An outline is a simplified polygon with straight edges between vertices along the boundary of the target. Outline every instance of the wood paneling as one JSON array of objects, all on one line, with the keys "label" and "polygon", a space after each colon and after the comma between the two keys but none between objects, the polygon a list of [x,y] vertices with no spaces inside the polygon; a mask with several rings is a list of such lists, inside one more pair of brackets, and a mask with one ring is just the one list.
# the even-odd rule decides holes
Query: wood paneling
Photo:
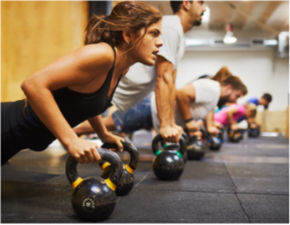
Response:
[{"label": "wood paneling", "polygon": [[[289,121],[289,112],[286,111],[288,110],[282,111],[268,111],[266,110],[262,112],[258,112],[256,118],[256,122],[260,125],[262,125],[261,130],[263,132],[275,132],[279,133],[286,132]],[[264,119],[264,123],[263,121]]]},{"label": "wood paneling", "polygon": [[289,138],[289,106],[287,107],[286,116],[286,136],[285,134],[286,138],[290,139]]},{"label": "wood paneling", "polygon": [[1,69],[1,101],[13,101],[25,97],[20,87],[21,84],[24,79],[59,57],[83,45],[84,31],[88,21],[88,2],[66,1],[2,1],[1,4]]}]

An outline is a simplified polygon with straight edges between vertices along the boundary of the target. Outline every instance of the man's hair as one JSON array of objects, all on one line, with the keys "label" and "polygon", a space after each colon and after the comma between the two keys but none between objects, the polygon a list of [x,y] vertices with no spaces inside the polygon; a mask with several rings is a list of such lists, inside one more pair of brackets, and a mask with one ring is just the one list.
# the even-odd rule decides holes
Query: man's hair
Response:
[{"label": "man's hair", "polygon": [[267,100],[269,104],[272,100],[272,95],[268,93],[264,93],[262,97],[260,98],[263,98]]},{"label": "man's hair", "polygon": [[[180,9],[183,2],[182,0],[178,1],[170,1],[170,4],[173,11],[173,14],[177,13]],[[193,0],[189,1],[189,2],[193,2],[191,1]]]},{"label": "man's hair", "polygon": [[227,77],[221,81],[220,82],[220,83],[222,86],[231,85],[234,90],[241,90],[244,96],[245,95],[246,95],[248,91],[246,86],[243,83],[239,77],[232,75]]},{"label": "man's hair", "polygon": [[178,12],[179,11],[183,1],[170,1],[170,4],[174,14]]}]

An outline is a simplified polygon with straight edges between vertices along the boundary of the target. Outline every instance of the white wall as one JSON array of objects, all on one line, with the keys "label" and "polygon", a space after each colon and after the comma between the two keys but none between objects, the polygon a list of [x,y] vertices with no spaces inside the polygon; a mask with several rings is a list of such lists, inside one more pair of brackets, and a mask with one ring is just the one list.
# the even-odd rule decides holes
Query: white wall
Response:
[{"label": "white wall", "polygon": [[[245,101],[248,97],[260,97],[263,93],[268,92],[274,97],[269,107],[269,111],[285,110],[288,105],[289,81],[289,58],[282,59],[276,57],[276,51],[271,49],[269,50],[251,50],[246,50],[190,50],[186,51],[184,56],[178,68],[178,72],[176,82],[177,88],[204,74],[213,75],[223,66],[227,66],[233,74],[239,76],[248,88],[248,93],[245,97],[240,99],[239,102]],[[258,107],[258,111],[261,111],[262,107]]]}]

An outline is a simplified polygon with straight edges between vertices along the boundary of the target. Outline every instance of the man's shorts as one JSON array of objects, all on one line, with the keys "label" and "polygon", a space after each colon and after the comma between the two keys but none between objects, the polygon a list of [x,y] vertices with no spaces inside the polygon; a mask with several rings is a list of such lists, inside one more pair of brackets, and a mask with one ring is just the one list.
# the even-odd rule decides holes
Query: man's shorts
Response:
[{"label": "man's shorts", "polygon": [[119,110],[115,111],[112,115],[113,120],[114,120],[116,131],[120,132],[131,133],[138,130],[143,129],[149,130],[153,127],[151,111],[151,105],[150,103],[151,95],[149,95],[140,102],[126,112],[122,114]]}]

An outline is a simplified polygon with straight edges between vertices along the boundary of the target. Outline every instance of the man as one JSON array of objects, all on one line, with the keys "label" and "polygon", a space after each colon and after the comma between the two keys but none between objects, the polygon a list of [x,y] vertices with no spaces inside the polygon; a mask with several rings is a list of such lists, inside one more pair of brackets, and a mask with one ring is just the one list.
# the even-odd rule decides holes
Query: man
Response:
[{"label": "man", "polygon": [[[199,127],[195,120],[207,118],[207,131],[213,134],[218,133],[218,129],[214,127],[213,122],[214,120],[213,115],[216,105],[222,105],[226,102],[235,102],[240,97],[246,94],[247,90],[245,86],[237,76],[230,76],[223,80],[216,81],[214,79],[199,79],[177,90],[175,112],[175,119],[178,125],[186,128],[191,135],[200,136]],[[117,130],[118,132],[131,133],[140,129],[145,129],[150,130],[153,126],[157,132],[161,124],[159,122],[157,113],[155,95],[148,96],[139,103],[125,113],[118,112],[108,117],[102,119],[108,130]],[[88,126],[86,130],[78,128],[76,130],[77,134],[93,132]]]},{"label": "man", "polygon": [[223,79],[220,79],[216,76],[210,79],[199,79],[193,82],[188,84],[177,91],[177,99],[178,111],[176,111],[176,122],[182,126],[187,130],[190,135],[196,135],[196,133],[199,129],[199,123],[197,123],[197,120],[205,118],[207,131],[211,134],[218,134],[219,131],[216,127],[214,123],[214,111],[217,106],[221,106],[228,102],[236,102],[238,98],[239,98],[247,94],[247,88],[237,76],[231,75]]},{"label": "man", "polygon": [[[268,109],[268,107],[272,100],[272,96],[268,93],[264,93],[260,99],[259,99],[255,97],[248,99],[246,103],[243,105],[249,104],[251,103],[256,105],[257,106],[261,105],[264,106],[264,109]],[[242,116],[237,119],[237,121],[238,123],[244,120],[248,120],[247,121],[250,127],[256,127],[257,125],[255,121],[255,116],[250,117]]]},{"label": "man", "polygon": [[[172,1],[170,2],[174,15],[167,16],[163,16],[161,38],[163,42],[163,46],[158,53],[155,66],[151,67],[138,63],[132,66],[131,67],[126,75],[120,82],[116,90],[112,101],[119,111],[116,113],[126,112],[143,99],[155,89],[155,95],[157,107],[157,113],[160,123],[159,132],[166,142],[178,142],[180,134],[182,133],[182,128],[176,125],[174,119],[174,103],[176,94],[175,83],[176,70],[181,59],[184,53],[184,40],[182,36],[194,26],[200,25],[203,13],[206,9],[203,1],[183,1]],[[117,117],[113,112],[113,118]],[[78,129],[82,129],[82,125]]]}]

